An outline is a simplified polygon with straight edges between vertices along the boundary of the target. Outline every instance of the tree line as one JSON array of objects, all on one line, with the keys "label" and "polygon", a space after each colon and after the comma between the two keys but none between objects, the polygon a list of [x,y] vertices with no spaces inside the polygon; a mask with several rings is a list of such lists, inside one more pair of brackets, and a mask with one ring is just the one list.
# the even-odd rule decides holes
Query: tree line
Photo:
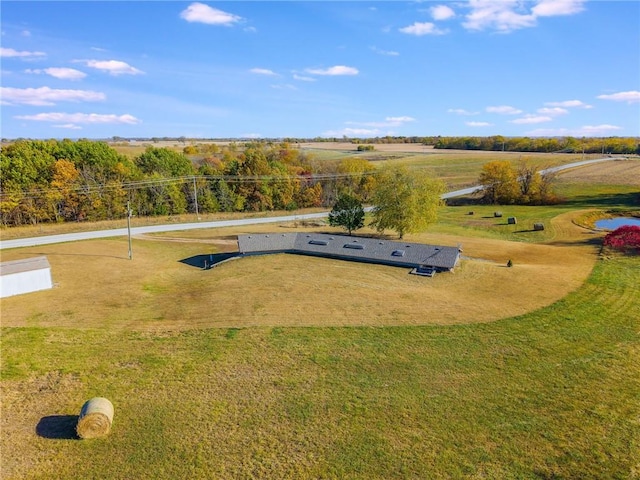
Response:
[{"label": "tree line", "polygon": [[600,138],[592,137],[586,138],[564,137],[507,137],[499,136],[481,137],[439,137],[434,144],[435,149],[450,149],[473,150],[518,152],[563,153],[608,154],[640,154],[640,139],[631,137],[616,137]]},{"label": "tree line", "polygon": [[374,168],[367,160],[354,158],[333,162],[319,161],[284,142],[276,143],[254,142],[224,146],[206,145],[185,148],[190,155],[168,148],[147,147],[143,153],[132,158],[121,154],[105,142],[85,140],[20,140],[0,148],[0,169],[2,176],[0,187],[0,222],[5,226],[71,221],[92,221],[122,218],[129,202],[134,214],[143,216],[172,215],[187,213],[264,211],[269,210],[290,210],[331,205],[342,191],[348,191],[362,201],[369,201],[374,181],[372,174]]}]

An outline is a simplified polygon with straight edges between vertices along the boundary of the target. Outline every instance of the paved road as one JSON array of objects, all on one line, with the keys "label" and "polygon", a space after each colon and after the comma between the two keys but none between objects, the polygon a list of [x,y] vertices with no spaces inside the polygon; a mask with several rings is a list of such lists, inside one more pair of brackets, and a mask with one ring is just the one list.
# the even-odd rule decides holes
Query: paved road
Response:
[{"label": "paved road", "polygon": [[[285,216],[256,218],[220,221],[191,223],[137,227],[130,228],[132,235],[163,232],[197,229],[242,226],[256,224],[277,223],[301,220],[317,219],[327,217],[329,212],[319,212],[321,213],[304,214]],[[127,236],[127,228],[74,233],[37,237],[0,241],[0,249],[6,249],[75,241],[110,237]],[[582,161],[551,168],[541,171],[541,173],[550,172],[555,172],[601,162],[615,160],[615,158],[608,157],[599,159]],[[478,190],[481,186],[476,186],[446,193],[441,197],[445,199],[468,195]],[[365,210],[371,210],[371,206]]]}]

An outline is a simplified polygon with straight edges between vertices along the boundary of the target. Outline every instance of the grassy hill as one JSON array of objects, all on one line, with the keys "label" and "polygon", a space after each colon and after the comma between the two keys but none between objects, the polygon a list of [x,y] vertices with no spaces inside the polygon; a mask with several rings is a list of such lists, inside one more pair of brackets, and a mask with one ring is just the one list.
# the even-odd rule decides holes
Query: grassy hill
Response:
[{"label": "grassy hill", "polygon": [[[3,260],[38,254],[48,255],[56,285],[53,290],[3,299],[1,366],[2,410],[0,436],[2,479],[341,478],[522,478],[606,479],[640,477],[640,256],[599,255],[602,234],[575,225],[596,209],[635,208],[637,186],[573,179],[563,187],[569,203],[553,207],[508,207],[520,219],[517,228],[491,216],[492,207],[448,207],[432,230],[411,240],[463,243],[466,259],[454,274],[427,279],[411,276],[403,269],[282,255],[238,260],[205,272],[183,261],[200,254],[233,250],[233,230],[167,234],[134,240],[134,261],[128,261],[126,239],[111,239],[2,251]],[[92,396],[107,396],[116,407],[112,434],[102,439],[77,441],[73,432],[81,405]],[[549,227],[537,237],[523,225],[540,218]],[[514,268],[505,268],[506,258],[514,258]],[[268,227],[291,230],[292,224]]]}]

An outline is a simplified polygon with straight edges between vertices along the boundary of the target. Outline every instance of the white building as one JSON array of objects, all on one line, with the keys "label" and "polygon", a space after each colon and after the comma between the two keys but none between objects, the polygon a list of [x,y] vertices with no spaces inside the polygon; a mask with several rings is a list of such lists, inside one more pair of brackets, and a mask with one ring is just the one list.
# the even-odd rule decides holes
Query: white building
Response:
[{"label": "white building", "polygon": [[4,262],[0,263],[0,298],[26,293],[53,288],[50,264],[45,256],[41,256],[24,259]]}]

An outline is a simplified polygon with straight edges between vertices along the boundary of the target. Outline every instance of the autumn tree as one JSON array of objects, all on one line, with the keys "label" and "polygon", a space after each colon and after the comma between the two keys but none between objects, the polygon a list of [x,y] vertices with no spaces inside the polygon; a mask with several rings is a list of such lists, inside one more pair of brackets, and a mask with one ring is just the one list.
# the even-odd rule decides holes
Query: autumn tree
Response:
[{"label": "autumn tree", "polygon": [[372,174],[375,170],[375,166],[368,160],[361,158],[355,158],[351,157],[341,160],[336,169],[337,173],[344,176],[338,180],[337,184],[338,194],[346,193],[359,199],[364,202],[368,201],[375,184],[375,178]]},{"label": "autumn tree", "polygon": [[55,221],[72,220],[77,220],[79,203],[78,194],[76,188],[76,184],[79,174],[73,163],[68,160],[62,159],[56,161],[53,167],[53,177],[48,190],[46,196],[51,206],[53,215]]},{"label": "autumn tree", "polygon": [[433,178],[421,171],[410,171],[405,167],[384,167],[377,176],[375,189],[372,196],[372,202],[374,206],[372,211],[373,219],[372,224],[380,233],[387,229],[395,230],[401,239],[407,233],[413,233],[424,231],[428,225],[436,221],[438,209],[443,203],[441,196],[445,190],[444,182]]},{"label": "autumn tree", "polygon": [[365,213],[361,202],[356,198],[348,194],[341,194],[329,215],[329,225],[340,227],[347,229],[349,235],[351,235],[352,231],[362,228],[364,225]]},{"label": "autumn tree", "polygon": [[492,161],[483,165],[479,180],[482,195],[485,202],[493,204],[510,204],[515,203],[520,193],[517,178],[517,173],[509,161]]}]

